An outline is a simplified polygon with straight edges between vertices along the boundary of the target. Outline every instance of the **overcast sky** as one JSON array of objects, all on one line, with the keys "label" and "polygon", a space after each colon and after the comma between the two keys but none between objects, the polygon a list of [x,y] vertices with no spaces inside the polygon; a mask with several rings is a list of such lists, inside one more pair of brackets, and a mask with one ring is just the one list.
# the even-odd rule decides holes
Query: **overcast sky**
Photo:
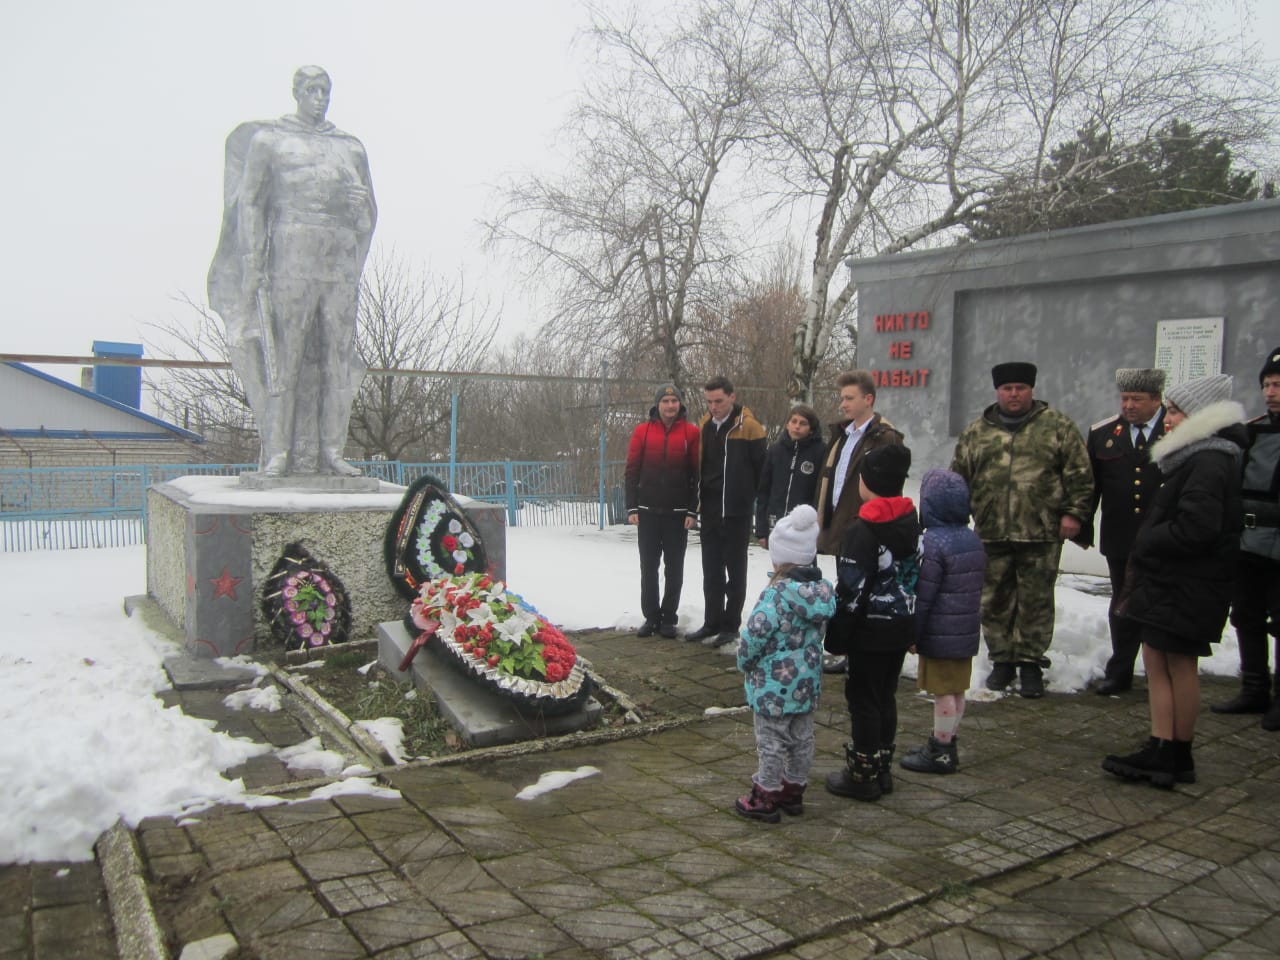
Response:
[{"label": "overcast sky", "polygon": [[291,76],[300,64],[320,64],[334,80],[329,119],[365,142],[380,213],[374,244],[449,274],[466,261],[469,285],[481,283],[478,221],[491,202],[489,186],[506,171],[543,161],[578,80],[570,43],[587,18],[578,0],[492,0],[471,4],[433,0],[182,0],[17,0],[8,6],[0,49],[0,89],[4,89],[6,127],[0,169],[9,206],[8,227],[0,238],[6,314],[0,352],[87,354],[94,339],[138,341],[146,323],[190,314],[174,297],[184,292],[201,302],[221,220],[223,140],[237,123],[292,113]]},{"label": "overcast sky", "polygon": [[[473,4],[419,0],[9,0],[0,41],[0,89],[4,90],[5,144],[0,160],[8,227],[0,235],[5,300],[0,352],[86,354],[93,339],[140,341],[148,324],[191,315],[175,298],[184,293],[201,302],[220,223],[224,137],[237,123],[293,112],[290,84],[295,67],[313,62],[327,68],[334,83],[329,119],[362,139],[368,151],[380,215],[374,245],[447,274],[465,264],[469,286],[506,298],[507,332],[537,313],[505,282],[506,266],[481,254],[477,220],[492,209],[491,186],[507,172],[544,167],[580,76],[572,37],[588,21],[579,0],[491,0]],[[1280,59],[1280,0],[1221,0],[1225,28],[1232,10],[1253,8],[1251,31]],[[49,370],[75,380],[73,368]]]}]

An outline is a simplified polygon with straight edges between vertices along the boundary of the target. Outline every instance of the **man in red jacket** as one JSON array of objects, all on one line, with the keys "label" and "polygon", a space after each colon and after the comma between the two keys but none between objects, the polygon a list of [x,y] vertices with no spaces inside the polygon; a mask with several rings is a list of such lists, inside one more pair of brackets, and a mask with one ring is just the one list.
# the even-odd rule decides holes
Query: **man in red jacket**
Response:
[{"label": "man in red jacket", "polygon": [[[688,420],[679,390],[672,384],[659,388],[647,420],[636,427],[630,440],[625,469],[625,491],[628,522],[637,526],[641,569],[641,606],[644,622],[637,632],[637,637],[651,637],[655,631],[668,638],[675,638],[688,534],[696,516],[699,483],[700,433]],[[664,591],[659,601],[658,572],[660,559],[664,567]]]}]

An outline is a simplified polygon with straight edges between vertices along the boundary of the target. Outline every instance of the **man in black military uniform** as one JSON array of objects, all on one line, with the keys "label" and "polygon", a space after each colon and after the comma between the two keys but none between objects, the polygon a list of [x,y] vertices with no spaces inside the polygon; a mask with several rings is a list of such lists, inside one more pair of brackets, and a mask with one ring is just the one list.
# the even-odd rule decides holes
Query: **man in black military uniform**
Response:
[{"label": "man in black military uniform", "polygon": [[1115,607],[1121,593],[1128,556],[1141,521],[1160,483],[1160,471],[1150,460],[1146,448],[1164,433],[1164,408],[1162,402],[1165,372],[1159,369],[1118,369],[1114,377],[1120,396],[1121,413],[1093,425],[1088,433],[1087,446],[1094,476],[1093,511],[1101,502],[1100,551],[1107,560],[1113,596],[1108,615],[1112,650],[1103,678],[1094,690],[1100,695],[1112,695],[1132,689],[1135,658],[1140,648],[1137,624],[1117,615]]},{"label": "man in black military uniform", "polygon": [[1261,724],[1265,730],[1280,731],[1280,639],[1277,643],[1274,695],[1270,689],[1269,636],[1280,638],[1280,346],[1269,352],[1258,378],[1267,412],[1248,422],[1249,442],[1242,469],[1244,520],[1231,618],[1237,634],[1241,667],[1241,691],[1234,699],[1209,707],[1214,713],[1264,713]]}]

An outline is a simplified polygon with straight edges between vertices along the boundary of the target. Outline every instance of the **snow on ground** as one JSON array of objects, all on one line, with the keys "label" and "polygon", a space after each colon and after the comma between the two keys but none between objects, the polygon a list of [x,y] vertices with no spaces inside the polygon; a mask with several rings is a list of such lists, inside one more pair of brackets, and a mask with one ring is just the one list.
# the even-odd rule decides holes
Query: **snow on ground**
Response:
[{"label": "snow on ground", "polygon": [[[150,815],[190,816],[217,802],[275,803],[278,799],[247,796],[242,781],[225,779],[222,772],[272,748],[213,732],[209,723],[167,708],[152,694],[167,684],[160,662],[179,648],[123,615],[122,598],[145,592],[145,547],[0,554],[0,597],[7,614],[0,640],[0,726],[12,732],[0,742],[0,863],[91,859],[94,839],[120,817],[131,825]],[[633,527],[528,527],[509,530],[508,575],[509,585],[553,621],[569,629],[638,627],[642,620],[638,606],[638,554]],[[1052,692],[1078,692],[1100,674],[1109,651],[1105,598],[1077,588],[1096,588],[1097,581],[1065,576],[1058,586],[1058,623],[1047,676]],[[291,759],[349,779],[323,789],[332,792],[381,791],[360,769],[339,770],[341,763],[310,744]],[[687,554],[679,625],[684,631],[701,624],[700,553],[694,536]],[[1204,672],[1234,676],[1238,652],[1230,629],[1212,658],[1201,662]],[[768,581],[768,553],[753,544],[749,557],[748,606]],[[250,693],[242,697],[244,709],[271,708],[270,696]],[[983,655],[973,674],[979,685],[989,667]],[[974,690],[975,697],[996,697],[984,690]],[[828,576],[834,564],[824,557]]]}]

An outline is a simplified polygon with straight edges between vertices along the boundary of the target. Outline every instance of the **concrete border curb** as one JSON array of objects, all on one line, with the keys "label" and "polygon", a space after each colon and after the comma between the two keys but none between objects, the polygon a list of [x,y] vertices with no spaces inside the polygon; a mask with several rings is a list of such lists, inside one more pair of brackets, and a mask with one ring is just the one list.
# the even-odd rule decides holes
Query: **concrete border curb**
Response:
[{"label": "concrete border curb", "polygon": [[120,957],[132,960],[169,960],[169,954],[146,888],[141,861],[132,832],[118,819],[115,824],[99,837],[96,847],[100,870],[107,896]]}]

